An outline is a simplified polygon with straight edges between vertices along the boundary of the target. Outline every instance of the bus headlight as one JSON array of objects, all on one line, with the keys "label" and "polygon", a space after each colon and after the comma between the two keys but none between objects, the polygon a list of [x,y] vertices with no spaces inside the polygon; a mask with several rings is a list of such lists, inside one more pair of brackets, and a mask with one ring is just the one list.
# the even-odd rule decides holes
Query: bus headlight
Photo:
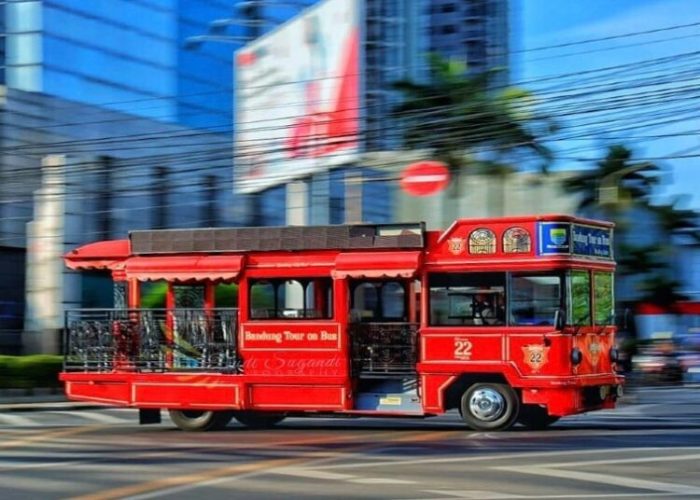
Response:
[{"label": "bus headlight", "polygon": [[576,347],[574,347],[571,352],[570,358],[572,363],[575,365],[577,365],[581,363],[583,357],[580,349]]}]

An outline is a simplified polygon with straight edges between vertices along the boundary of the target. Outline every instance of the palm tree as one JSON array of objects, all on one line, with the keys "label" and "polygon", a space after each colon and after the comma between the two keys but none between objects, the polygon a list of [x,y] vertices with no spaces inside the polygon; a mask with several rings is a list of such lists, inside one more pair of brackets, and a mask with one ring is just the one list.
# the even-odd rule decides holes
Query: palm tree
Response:
[{"label": "palm tree", "polygon": [[[626,209],[629,202],[639,202],[647,204],[654,188],[660,181],[660,167],[649,162],[632,162],[632,151],[623,145],[618,144],[610,147],[605,158],[597,162],[595,169],[587,170],[564,182],[565,189],[580,194],[581,198],[578,205],[579,211],[583,213],[592,213],[609,212],[613,215],[618,214]],[[603,190],[613,188],[616,194],[611,203],[601,206],[600,201],[600,195]]]},{"label": "palm tree", "polygon": [[[552,158],[551,152],[540,139],[554,131],[552,122],[541,116],[534,114],[530,109],[533,98],[528,91],[517,88],[507,88],[500,91],[491,90],[489,85],[495,70],[487,71],[473,76],[468,74],[466,65],[445,59],[434,54],[428,57],[432,80],[425,84],[408,81],[398,81],[393,86],[403,94],[403,101],[394,108],[393,114],[404,123],[404,144],[410,148],[426,148],[447,165],[455,177],[468,165],[480,165],[484,170],[504,168],[504,157],[512,152],[527,151],[533,153],[542,161],[541,165],[544,170]],[[477,163],[475,155],[481,152],[485,153]]]},{"label": "palm tree", "polygon": [[642,302],[652,303],[663,307],[670,310],[678,302],[690,299],[679,291],[682,285],[679,281],[670,278],[664,275],[655,274],[643,280],[640,284],[640,289],[643,294],[641,298]]},{"label": "palm tree", "polygon": [[[677,208],[677,203],[653,205],[651,199],[655,187],[660,183],[662,172],[660,167],[648,162],[634,162],[631,150],[621,144],[610,147],[605,158],[598,162],[595,168],[581,173],[565,182],[564,188],[581,195],[578,207],[582,214],[613,220],[616,224],[615,253],[619,266],[619,275],[622,280],[636,285],[638,295],[637,299],[667,307],[677,301],[685,298],[679,291],[681,284],[673,278],[673,262],[678,257],[674,239],[680,235],[690,236],[696,243],[700,241],[700,231],[698,214],[691,210]],[[606,200],[600,199],[605,189],[612,189],[616,195]]]},{"label": "palm tree", "polygon": [[659,224],[665,232],[671,235],[678,236],[684,235],[690,237],[696,243],[700,243],[700,219],[698,213],[694,210],[678,208],[678,200],[670,204],[660,205],[654,205],[650,207],[654,213]]}]

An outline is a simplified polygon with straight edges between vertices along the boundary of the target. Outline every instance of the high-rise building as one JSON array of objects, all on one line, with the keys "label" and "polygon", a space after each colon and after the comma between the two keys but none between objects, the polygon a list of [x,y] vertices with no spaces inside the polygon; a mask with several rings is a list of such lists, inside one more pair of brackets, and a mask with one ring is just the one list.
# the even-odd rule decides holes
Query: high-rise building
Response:
[{"label": "high-rise building", "polygon": [[227,16],[231,11],[231,2],[224,0],[9,0],[0,4],[0,30],[5,20],[0,54],[8,88],[42,93],[86,104],[94,105],[166,122],[223,130],[231,127],[231,48],[211,43],[197,51],[187,50],[184,41],[187,37],[207,30],[210,19]]},{"label": "high-rise building", "polygon": [[401,80],[426,81],[428,73],[426,68],[427,56],[430,50],[429,27],[429,2],[425,0],[366,0],[364,14],[365,27],[364,32],[364,49],[361,67],[364,95],[363,118],[364,148],[369,151],[396,149],[400,142],[400,131],[391,116],[393,109],[402,95],[394,89],[393,84]]},{"label": "high-rise building", "polygon": [[501,69],[493,76],[492,88],[503,88],[509,82],[509,0],[365,0],[365,55],[364,60],[365,144],[368,151],[395,149],[400,143],[400,129],[394,122],[390,113],[402,96],[392,88],[395,81],[406,80],[425,83],[429,77],[427,69],[428,54],[434,53],[450,59],[466,63],[469,72],[477,73],[496,68]]},{"label": "high-rise building", "polygon": [[[54,289],[45,280],[44,262],[56,276],[65,271],[60,264],[60,255],[77,244],[103,238],[118,237],[135,228],[233,225],[241,222],[236,203],[232,203],[230,162],[232,115],[231,67],[233,52],[231,45],[208,44],[193,52],[184,42],[190,36],[208,31],[210,20],[231,15],[232,2],[225,0],[5,0],[0,3],[0,248],[0,275],[6,283],[0,290],[0,352],[17,352],[21,333],[40,334],[56,327],[43,321],[43,295],[51,290],[53,304],[91,295],[95,287],[85,284],[63,289],[60,279]],[[46,158],[65,158],[59,169],[63,177],[51,177]],[[62,188],[60,196],[50,190]],[[60,317],[60,305],[53,309]]]},{"label": "high-rise building", "polygon": [[500,87],[507,85],[509,76],[509,0],[430,0],[430,23],[429,44],[431,52],[439,53],[449,58],[464,61],[467,65],[469,71],[477,73],[496,68],[501,70],[494,79],[493,86]]}]

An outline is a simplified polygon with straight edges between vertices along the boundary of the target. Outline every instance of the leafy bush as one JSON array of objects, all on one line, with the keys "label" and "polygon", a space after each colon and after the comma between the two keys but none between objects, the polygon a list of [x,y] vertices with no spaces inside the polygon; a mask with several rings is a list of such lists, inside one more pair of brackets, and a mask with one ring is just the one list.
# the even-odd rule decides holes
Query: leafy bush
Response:
[{"label": "leafy bush", "polygon": [[23,388],[28,389],[41,387],[46,388],[59,387],[58,375],[62,368],[63,357],[55,355],[32,355],[28,356],[0,356],[0,388]]}]

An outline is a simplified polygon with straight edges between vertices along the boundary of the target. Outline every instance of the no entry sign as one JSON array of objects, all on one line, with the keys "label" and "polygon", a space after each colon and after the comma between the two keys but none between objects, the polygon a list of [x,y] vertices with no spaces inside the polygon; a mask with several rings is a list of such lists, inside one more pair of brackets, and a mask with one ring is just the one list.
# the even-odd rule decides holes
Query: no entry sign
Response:
[{"label": "no entry sign", "polygon": [[425,196],[434,194],[444,189],[450,183],[450,174],[448,168],[444,163],[437,161],[419,161],[406,167],[402,173],[400,183],[403,190],[412,195],[417,196]]}]

